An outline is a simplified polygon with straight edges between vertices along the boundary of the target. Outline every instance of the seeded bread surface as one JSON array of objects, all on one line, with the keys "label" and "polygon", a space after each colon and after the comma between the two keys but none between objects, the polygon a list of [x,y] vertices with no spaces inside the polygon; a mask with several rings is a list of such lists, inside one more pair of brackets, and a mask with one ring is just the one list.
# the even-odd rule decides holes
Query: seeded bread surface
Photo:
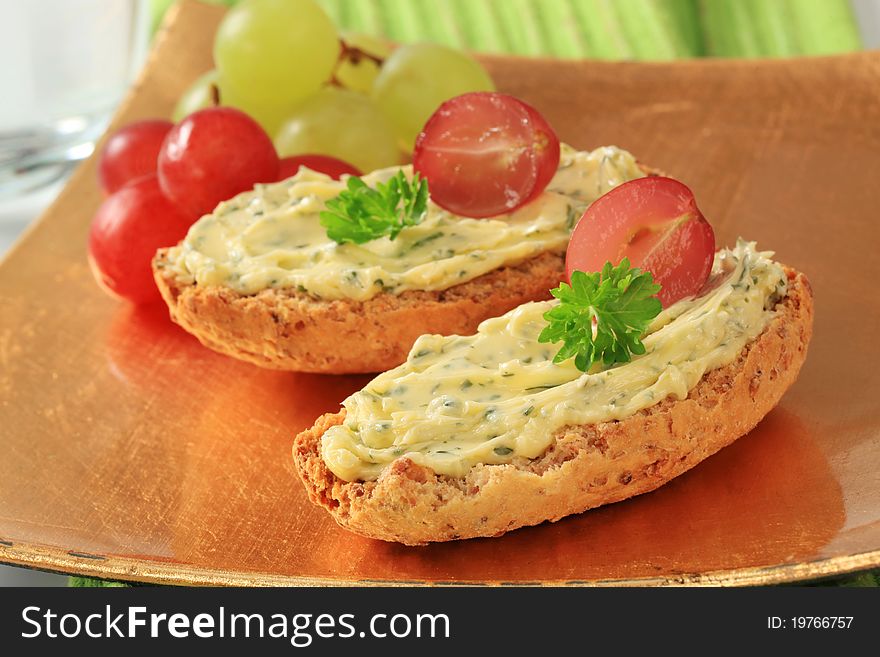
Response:
[{"label": "seeded bread surface", "polygon": [[733,363],[706,373],[684,400],[667,399],[625,419],[589,425],[565,426],[554,432],[552,444],[542,457],[500,465],[478,465],[460,478],[439,475],[403,456],[394,461],[375,482],[347,482],[338,478],[327,467],[320,455],[320,439],[328,428],[343,422],[346,411],[320,416],[314,426],[296,436],[293,452],[294,462],[312,502],[325,508],[342,527],[364,536],[412,545],[476,537],[497,536],[520,527],[539,524],[654,490],[750,431],[777,403],[799,374],[812,333],[813,301],[810,283],[804,275],[787,268],[789,292],[777,305],[777,313],[762,333],[744,348]]},{"label": "seeded bread surface", "polygon": [[173,269],[167,266],[167,250],[161,250],[154,261],[154,276],[173,320],[211,349],[266,368],[306,372],[335,374],[377,372],[393,368],[403,362],[416,338],[427,333],[471,335],[483,319],[502,315],[520,304],[549,298],[549,291],[564,278],[564,253],[545,253],[516,265],[499,268],[464,283],[439,291],[407,291],[398,295],[383,293],[365,301],[342,300],[320,300],[294,289],[267,289],[253,295],[243,295],[228,287],[217,286],[205,287],[180,282]]}]

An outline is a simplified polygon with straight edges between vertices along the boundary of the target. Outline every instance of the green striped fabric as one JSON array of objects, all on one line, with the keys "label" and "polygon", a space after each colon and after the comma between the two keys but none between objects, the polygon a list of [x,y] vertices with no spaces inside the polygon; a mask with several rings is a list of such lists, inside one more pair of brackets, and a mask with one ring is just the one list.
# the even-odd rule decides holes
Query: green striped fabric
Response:
[{"label": "green striped fabric", "polygon": [[857,51],[862,46],[850,0],[609,0],[318,0],[341,29],[384,37],[397,42],[430,41],[479,52],[572,58],[660,60],[705,56],[780,56]]},{"label": "green striped fabric", "polygon": [[398,42],[431,41],[472,51],[567,58],[634,59],[666,59],[701,55],[698,30],[697,0],[318,0],[341,29],[378,35]]},{"label": "green striped fabric", "polygon": [[[665,60],[705,56],[736,57],[771,57],[852,52],[863,48],[851,0],[317,0],[343,31],[364,33],[398,42],[429,41],[478,52],[581,59],[628,60]],[[174,0],[150,0],[153,30]],[[233,7],[240,0],[202,0]]]}]

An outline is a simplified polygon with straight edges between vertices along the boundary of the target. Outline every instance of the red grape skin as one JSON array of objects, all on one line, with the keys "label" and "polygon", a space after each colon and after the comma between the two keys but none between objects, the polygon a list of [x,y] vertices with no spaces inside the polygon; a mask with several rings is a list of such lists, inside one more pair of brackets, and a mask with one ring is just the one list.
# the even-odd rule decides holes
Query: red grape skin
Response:
[{"label": "red grape skin", "polygon": [[101,151],[98,166],[98,175],[100,184],[105,194],[111,194],[130,182],[144,176],[156,173],[158,156],[164,140],[167,135],[175,125],[168,120],[145,120],[132,123],[118,130],[108,138]]},{"label": "red grape skin", "polygon": [[184,238],[188,229],[197,217],[182,211],[164,196],[154,174],[133,182],[106,198],[93,218],[88,239],[89,260],[97,280],[107,290],[136,303],[147,303],[161,300],[152,276],[151,261],[157,249],[174,245]]},{"label": "red grape skin", "polygon": [[541,143],[539,147],[547,151],[540,153],[540,163],[537,169],[536,180],[534,190],[527,200],[527,203],[541,194],[547,187],[558,170],[561,149],[559,140],[549,123],[544,118],[534,107],[520,101],[527,108],[531,120],[535,128],[536,137]]},{"label": "red grape skin", "polygon": [[542,193],[558,168],[560,148],[558,139],[550,126],[534,108],[509,95],[487,92],[475,92],[458,96],[443,103],[428,121],[417,139],[413,159],[414,169],[428,179],[432,200],[449,211],[463,216],[481,218],[512,212]]},{"label": "red grape skin", "polygon": [[715,248],[714,231],[698,208],[692,191],[678,180],[658,176],[651,176],[630,181],[611,190],[589,206],[574,230],[566,253],[566,268],[569,281],[574,270],[589,272],[600,271],[607,260],[616,265],[626,256],[632,265],[651,272],[662,288],[657,295],[665,308],[683,298],[697,294],[703,287],[711,271]]},{"label": "red grape skin", "polygon": [[198,215],[210,213],[219,203],[252,188],[255,184],[273,182],[278,179],[279,160],[271,140],[262,127],[245,113],[231,107],[215,107],[194,112],[175,126],[167,136],[160,153],[158,169],[159,183],[166,196],[187,212]]},{"label": "red grape skin", "polygon": [[279,174],[278,179],[283,180],[296,174],[302,165],[310,169],[327,175],[336,180],[340,179],[343,174],[358,176],[363,174],[352,165],[342,160],[329,156],[314,154],[303,154],[284,158],[280,160]]}]

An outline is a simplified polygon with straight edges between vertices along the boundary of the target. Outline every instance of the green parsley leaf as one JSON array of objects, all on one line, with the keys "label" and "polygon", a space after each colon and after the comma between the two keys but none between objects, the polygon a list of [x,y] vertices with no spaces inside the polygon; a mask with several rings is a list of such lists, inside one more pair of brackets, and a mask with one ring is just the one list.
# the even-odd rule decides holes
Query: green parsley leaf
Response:
[{"label": "green parsley leaf", "polygon": [[645,354],[641,338],[653,318],[660,313],[662,306],[656,295],[662,287],[654,283],[652,274],[630,266],[628,259],[624,258],[616,268],[608,261],[600,272],[589,273],[574,271],[571,277],[571,285],[564,283],[550,292],[561,302],[543,315],[548,323],[537,339],[542,343],[563,342],[562,346],[554,358],[555,364],[574,357],[576,368],[586,372],[593,364],[601,361],[606,365],[630,361],[632,354]]},{"label": "green parsley leaf", "polygon": [[347,187],[335,198],[326,203],[326,210],[321,212],[319,220],[330,238],[339,243],[351,242],[360,244],[388,235],[393,241],[403,228],[419,224],[426,215],[428,192],[427,180],[416,173],[412,181],[408,181],[401,170],[386,183],[378,183],[375,188],[368,187],[360,177],[348,177]]}]

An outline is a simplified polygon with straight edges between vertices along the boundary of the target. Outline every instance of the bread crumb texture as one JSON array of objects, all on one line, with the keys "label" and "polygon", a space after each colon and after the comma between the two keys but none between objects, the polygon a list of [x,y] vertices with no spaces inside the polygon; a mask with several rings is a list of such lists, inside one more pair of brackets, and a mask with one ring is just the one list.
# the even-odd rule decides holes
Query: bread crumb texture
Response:
[{"label": "bread crumb texture", "polygon": [[[344,482],[329,471],[320,455],[320,438],[329,427],[343,422],[345,411],[321,416],[313,427],[296,436],[293,451],[294,462],[312,502],[326,508],[342,527],[365,536],[412,545],[476,537],[497,536],[520,527],[540,524],[654,490],[750,431],[777,403],[796,378],[805,358],[812,331],[813,301],[809,280],[802,274],[786,268],[789,284],[788,295],[776,306],[777,313],[760,336],[745,347],[733,363],[706,373],[683,401],[667,399],[620,421],[562,427],[555,432],[552,445],[539,459],[521,459],[505,465],[477,465],[462,478],[443,477],[400,456],[375,482]],[[550,268],[558,264],[549,260],[541,266]]]},{"label": "bread crumb texture", "polygon": [[153,262],[154,276],[173,320],[213,350],[266,368],[304,372],[340,374],[384,371],[403,363],[416,337],[426,333],[449,335],[474,333],[483,319],[501,315],[521,304],[550,298],[549,290],[565,278],[564,253],[545,253],[520,263],[500,268],[461,284],[440,291],[407,291],[397,295],[385,293],[364,301],[348,300],[320,300],[294,289],[266,289],[254,295],[243,295],[225,286],[202,287],[179,279],[171,268],[165,266],[167,250],[160,250]]}]

